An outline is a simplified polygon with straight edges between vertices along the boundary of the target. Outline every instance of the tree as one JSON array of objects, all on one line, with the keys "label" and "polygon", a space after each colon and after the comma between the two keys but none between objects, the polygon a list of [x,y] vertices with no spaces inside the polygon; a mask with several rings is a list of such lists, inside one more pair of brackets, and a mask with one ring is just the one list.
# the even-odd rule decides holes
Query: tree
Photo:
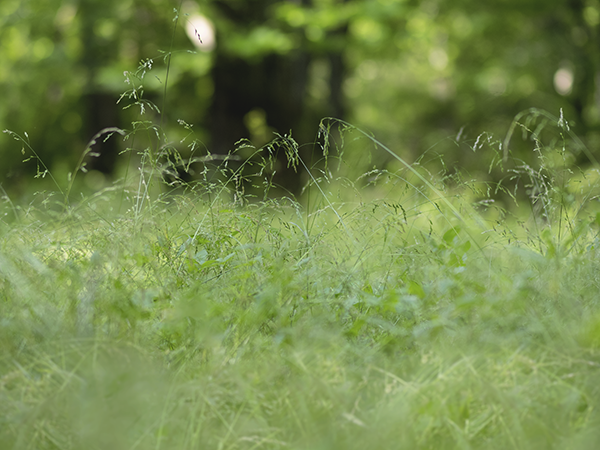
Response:
[{"label": "tree", "polygon": [[[341,89],[344,67],[340,48],[335,51],[310,45],[303,28],[291,26],[280,18],[282,8],[286,8],[290,2],[268,0],[248,2],[242,2],[221,0],[212,3],[220,31],[217,35],[218,47],[211,73],[214,86],[214,93],[210,111],[211,150],[220,153],[227,153],[240,138],[254,138],[251,120],[264,122],[253,125],[273,130],[282,135],[291,134],[301,144],[313,142],[320,118],[326,115],[340,116],[344,113]],[[327,64],[330,91],[316,106],[307,100],[312,66],[320,59]],[[295,193],[300,190],[299,177],[287,173],[276,180],[283,187]],[[302,12],[311,5],[305,0],[294,3],[295,11]],[[279,169],[280,174],[285,171],[285,162],[281,161]],[[307,155],[312,148],[302,154]]]},{"label": "tree", "polygon": [[[193,4],[168,1],[106,0],[4,0],[0,5],[0,95],[8,101],[0,103],[0,126],[30,135],[31,144],[52,169],[60,171],[66,161],[71,168],[93,134],[108,124],[124,127],[139,119],[139,109],[121,110],[126,101],[113,105],[125,89],[123,71],[133,72],[140,61],[154,60],[152,71],[142,82],[145,96],[159,105],[160,117],[147,109],[144,118],[154,122],[161,136],[178,143],[183,132],[176,119],[192,124],[197,135],[211,152],[229,152],[240,138],[251,138],[258,147],[272,136],[271,132],[290,133],[302,144],[313,141],[319,119],[325,116],[346,116],[350,122],[369,130],[409,160],[442,154],[448,163],[476,172],[487,170],[496,153],[471,152],[478,135],[486,130],[502,138],[516,114],[534,106],[557,114],[560,109],[591,148],[600,140],[600,113],[597,84],[600,54],[597,46],[600,6],[597,0],[563,0],[551,3],[540,0],[445,1],[387,0],[256,0],[245,2],[230,0],[208,0],[196,3],[217,28],[217,46],[212,53],[188,54],[193,47],[183,31],[187,12],[197,7]],[[0,153],[6,169],[0,175],[15,180],[32,165],[21,165],[18,150],[2,135]],[[361,160],[364,150],[358,148],[345,154],[360,173],[374,162],[386,162],[380,153]],[[96,168],[110,171],[118,141],[107,141],[99,152],[110,157]],[[513,143],[512,154],[533,164],[531,143]],[[294,191],[301,182],[283,176],[281,183]]]}]

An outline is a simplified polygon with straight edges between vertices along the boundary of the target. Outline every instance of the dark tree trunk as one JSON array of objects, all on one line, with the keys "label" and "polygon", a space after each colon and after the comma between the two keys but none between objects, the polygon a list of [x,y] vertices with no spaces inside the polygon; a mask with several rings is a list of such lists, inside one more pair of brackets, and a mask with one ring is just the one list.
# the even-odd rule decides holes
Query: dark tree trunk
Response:
[{"label": "dark tree trunk", "polygon": [[[303,53],[285,56],[271,55],[258,62],[252,62],[217,54],[212,74],[214,82],[214,92],[210,115],[211,152],[225,154],[233,150],[236,142],[243,138],[251,138],[250,132],[245,125],[246,114],[259,108],[265,112],[267,124],[280,134],[289,134],[292,130],[294,138],[301,142],[311,138],[297,133],[304,115],[306,83],[309,57]],[[277,177],[276,181],[292,192],[298,191],[300,181],[296,175],[288,173],[283,177]],[[283,172],[287,164],[282,159],[279,163],[278,172]]]},{"label": "dark tree trunk", "polygon": [[[94,136],[103,129],[118,126],[119,120],[115,96],[109,93],[95,92],[91,92],[86,95],[84,99],[85,110],[86,112],[84,133],[88,142]],[[102,136],[92,148],[93,152],[98,154],[98,156],[87,161],[87,168],[100,171],[105,174],[112,174],[114,170],[119,151],[118,141],[115,137],[111,137],[105,140],[106,136]]]},{"label": "dark tree trunk", "polygon": [[[309,80],[309,68],[314,55],[303,49],[296,49],[284,55],[272,54],[256,60],[246,60],[217,50],[212,71],[214,91],[209,117],[209,129],[211,137],[211,152],[224,154],[234,149],[235,142],[252,136],[245,124],[245,117],[251,111],[259,109],[265,112],[267,125],[282,136],[291,133],[294,140],[301,145],[301,155],[309,156],[322,114],[326,110],[314,111],[308,109],[306,99]],[[328,60],[330,67],[330,95],[327,115],[343,116],[342,85],[344,74],[344,64],[341,50],[320,55]],[[226,19],[243,27],[264,21],[266,8],[272,1],[253,2],[247,9],[236,4],[234,9],[227,1],[215,2]],[[278,153],[277,175],[273,181],[294,194],[299,193],[302,183],[301,174],[288,167],[284,151]]]},{"label": "dark tree trunk", "polygon": [[[81,63],[87,71],[87,79],[83,101],[84,111],[82,134],[83,141],[88,142],[99,132],[105,128],[119,126],[119,108],[116,103],[118,96],[102,91],[98,86],[96,80],[98,70],[107,65],[111,59],[111,53],[117,51],[110,46],[111,42],[101,38],[94,32],[97,21],[105,16],[106,6],[95,0],[80,0],[79,13],[81,17],[83,49]],[[86,161],[88,169],[94,169],[106,174],[113,174],[119,150],[117,140],[113,137],[104,142],[104,138],[97,140],[92,150],[100,156]]]}]

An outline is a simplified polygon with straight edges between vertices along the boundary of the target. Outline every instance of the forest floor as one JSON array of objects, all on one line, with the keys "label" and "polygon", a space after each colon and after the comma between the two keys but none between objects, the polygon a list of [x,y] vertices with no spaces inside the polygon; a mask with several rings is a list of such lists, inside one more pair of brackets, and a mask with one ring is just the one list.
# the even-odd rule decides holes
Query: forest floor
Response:
[{"label": "forest floor", "polygon": [[287,198],[243,203],[229,195],[191,189],[159,193],[111,188],[73,202],[56,201],[46,191],[24,206],[3,199],[0,229],[0,447],[4,449],[392,449],[596,449],[600,438],[600,219],[594,198],[595,181],[587,180],[590,189],[562,187],[570,201],[550,190],[535,200],[543,206],[505,211],[475,197],[471,185],[427,181],[411,169],[400,174],[380,172],[376,187],[345,184],[343,180],[326,185],[315,182],[300,204]]}]

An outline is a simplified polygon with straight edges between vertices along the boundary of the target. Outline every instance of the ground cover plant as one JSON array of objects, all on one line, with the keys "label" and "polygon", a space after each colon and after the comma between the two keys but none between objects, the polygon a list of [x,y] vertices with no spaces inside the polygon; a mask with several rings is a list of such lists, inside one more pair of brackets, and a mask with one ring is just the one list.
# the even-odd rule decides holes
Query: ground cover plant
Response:
[{"label": "ground cover plant", "polygon": [[[419,162],[408,166],[397,154],[374,139],[342,123],[342,135],[358,135],[362,139],[341,145],[391,153],[397,169],[377,170],[350,179],[333,147],[326,147],[329,161],[303,170],[311,174],[302,198],[257,196],[260,187],[269,190],[269,151],[286,145],[291,157],[297,157],[293,140],[284,136],[248,159],[249,173],[222,161],[194,183],[178,181],[170,166],[143,152],[134,184],[126,179],[92,195],[73,196],[73,175],[66,189],[46,190],[24,205],[4,196],[0,237],[0,447],[18,449],[178,449],[527,448],[594,449],[599,439],[600,325],[597,184],[597,168],[576,172],[565,163],[576,145],[563,118],[535,111],[514,124],[523,130],[539,160],[538,166],[516,165],[503,185],[487,185],[454,173],[431,173]],[[497,151],[499,164],[508,145],[481,136],[472,149]],[[506,208],[493,198],[503,192],[523,207]],[[338,123],[323,121],[320,131],[325,136]],[[525,188],[529,201],[518,195]]]},{"label": "ground cover plant", "polygon": [[[173,144],[162,135],[164,114],[143,97],[142,80],[153,64],[147,59],[136,73],[125,72],[130,89],[122,98],[143,113],[130,130],[104,129],[94,137],[69,175],[50,172],[25,135],[9,132],[38,166],[39,192],[18,201],[3,191],[0,232],[0,449],[313,449],[596,448],[599,439],[600,352],[598,164],[571,132],[565,118],[533,109],[517,117],[504,143],[484,134],[469,144],[474,158],[485,152],[491,170],[505,175],[494,184],[445,167],[443,159],[424,157],[408,165],[397,151],[341,121],[324,119],[318,130],[313,161],[305,160],[291,135],[280,135],[262,149],[242,141],[232,154],[217,156],[202,152],[191,125],[180,120],[181,132]],[[82,183],[95,140],[124,136],[128,161],[119,180],[93,191]],[[275,179],[283,163],[302,173],[305,189],[298,197],[277,189]],[[519,130],[530,144],[533,161],[517,161],[510,155],[510,142]],[[361,174],[355,161],[371,153],[386,154],[387,164]],[[580,152],[593,162],[589,169],[579,169],[571,163]],[[189,157],[180,157],[183,145]]]}]

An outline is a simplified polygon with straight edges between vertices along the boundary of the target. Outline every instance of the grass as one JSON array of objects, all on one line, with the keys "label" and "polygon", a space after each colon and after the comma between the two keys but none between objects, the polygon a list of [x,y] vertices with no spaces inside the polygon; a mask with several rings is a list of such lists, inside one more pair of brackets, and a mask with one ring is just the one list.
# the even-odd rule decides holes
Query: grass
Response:
[{"label": "grass", "polygon": [[[280,136],[261,149],[244,140],[230,156],[201,154],[192,126],[180,120],[180,144],[166,144],[162,111],[142,98],[142,80],[154,62],[145,60],[136,73],[126,73],[130,90],[124,94],[143,114],[130,130],[104,129],[93,140],[121,133],[130,147],[122,178],[101,191],[85,193],[81,180],[88,157],[94,157],[91,141],[66,182],[53,175],[24,137],[10,132],[38,165],[38,177],[51,182],[27,201],[15,201],[3,190],[0,215],[0,449],[390,449],[595,449],[600,438],[599,391],[600,343],[598,163],[583,171],[572,165],[573,154],[588,152],[563,119],[534,109],[518,116],[502,145],[485,134],[472,143],[472,150],[496,155],[490,170],[499,170],[503,178],[494,184],[446,170],[422,158],[410,164],[374,138],[342,121],[323,120],[316,144],[324,158],[312,163],[302,160],[292,136]],[[285,153],[291,169],[302,171],[307,187],[299,198],[278,191],[272,180],[282,164],[276,153]],[[514,158],[509,147],[517,129],[529,140],[535,163]],[[356,158],[370,152],[391,162],[386,167],[357,173]],[[182,181],[181,172],[195,172],[195,182]],[[186,145],[188,157],[182,159],[179,147]]]},{"label": "grass", "polygon": [[[479,183],[433,176],[417,163],[392,172],[375,170],[353,181],[324,170],[315,172],[303,205],[286,197],[246,202],[224,190],[233,183],[196,184],[152,194],[144,176],[132,191],[123,186],[69,202],[44,193],[42,201],[23,206],[6,201],[0,236],[0,447],[8,449],[193,449],[499,448],[592,449],[599,440],[600,303],[599,294],[598,221],[593,172],[565,180],[561,168],[548,164],[513,172],[531,177],[525,186],[546,186],[533,197],[531,214],[482,208]],[[537,146],[542,157],[552,150]],[[234,180],[224,168],[222,178]]]}]

